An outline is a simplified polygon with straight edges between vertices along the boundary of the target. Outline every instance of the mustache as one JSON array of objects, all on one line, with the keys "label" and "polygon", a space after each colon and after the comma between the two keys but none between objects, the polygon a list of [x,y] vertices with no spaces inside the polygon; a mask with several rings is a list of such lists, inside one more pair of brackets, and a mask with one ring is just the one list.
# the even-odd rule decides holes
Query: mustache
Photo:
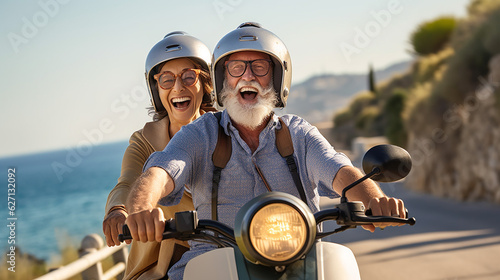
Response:
[{"label": "mustache", "polygon": [[268,87],[264,88],[258,81],[254,80],[250,81],[240,80],[234,87],[230,85],[226,78],[224,80],[222,89],[218,97],[223,106],[227,106],[223,103],[225,103],[226,99],[232,96],[237,96],[241,88],[247,86],[256,88],[258,92],[257,98],[261,99],[262,98],[266,98],[270,95],[276,96],[277,94],[273,86],[273,80],[270,81]]},{"label": "mustache", "polygon": [[257,89],[260,94],[264,93],[267,91],[256,81],[248,81],[240,80],[234,89],[237,92],[239,92],[242,87],[253,87]]}]

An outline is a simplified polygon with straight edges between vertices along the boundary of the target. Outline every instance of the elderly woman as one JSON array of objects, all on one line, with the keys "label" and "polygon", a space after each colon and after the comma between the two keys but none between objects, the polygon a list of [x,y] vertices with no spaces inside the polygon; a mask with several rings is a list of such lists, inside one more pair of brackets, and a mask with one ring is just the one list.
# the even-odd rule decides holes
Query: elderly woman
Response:
[{"label": "elderly woman", "polygon": [[[199,117],[207,111],[214,111],[213,104],[212,84],[209,73],[211,55],[209,49],[199,40],[183,32],[172,32],[154,46],[149,53],[146,62],[146,80],[153,107],[149,109],[154,114],[152,122],[146,123],[143,129],[133,132],[123,158],[121,173],[117,184],[109,194],[106,206],[106,213],[103,223],[103,229],[108,246],[119,245],[118,237],[127,216],[125,205],[132,184],[141,174],[144,163],[153,152],[163,150],[173,136],[185,125]],[[187,242],[172,240],[165,240],[160,243],[155,242],[149,243],[132,242],[124,279],[159,279],[165,276],[169,267],[177,261],[188,248]],[[193,204],[188,189],[180,202],[177,206],[168,207],[160,206],[165,214],[166,219],[173,217],[175,212],[193,210]]]}]

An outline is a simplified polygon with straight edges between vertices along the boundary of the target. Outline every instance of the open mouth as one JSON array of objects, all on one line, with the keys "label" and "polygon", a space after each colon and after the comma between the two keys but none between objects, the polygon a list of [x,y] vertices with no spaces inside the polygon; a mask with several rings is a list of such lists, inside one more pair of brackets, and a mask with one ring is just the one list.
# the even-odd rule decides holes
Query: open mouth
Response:
[{"label": "open mouth", "polygon": [[174,107],[178,109],[182,109],[186,108],[190,105],[191,99],[190,97],[176,97],[178,98],[173,98],[171,101]]},{"label": "open mouth", "polygon": [[256,97],[258,93],[258,92],[255,88],[251,87],[242,87],[240,90],[240,94],[243,99],[246,100],[254,100]]}]

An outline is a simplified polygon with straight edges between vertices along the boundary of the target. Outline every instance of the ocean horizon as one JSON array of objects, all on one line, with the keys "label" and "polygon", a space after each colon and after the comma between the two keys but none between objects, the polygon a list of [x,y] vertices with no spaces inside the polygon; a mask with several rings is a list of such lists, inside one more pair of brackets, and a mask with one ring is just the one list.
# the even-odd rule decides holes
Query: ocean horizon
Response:
[{"label": "ocean horizon", "polygon": [[[0,233],[1,246],[2,252],[6,252],[13,245],[23,253],[28,253],[40,259],[47,261],[59,257],[61,249],[70,241],[78,249],[81,241],[88,234],[96,233],[103,237],[102,226],[105,204],[109,193],[116,184],[120,173],[122,157],[128,144],[128,139],[119,142],[107,143],[99,145],[42,152],[0,158],[0,168],[4,182],[7,187],[4,191],[5,197],[1,212],[5,222]],[[8,178],[14,174],[15,182]],[[6,183],[15,183],[15,188]],[[9,227],[14,222],[15,228]],[[12,206],[16,207],[11,213]],[[8,200],[16,204],[7,203]],[[15,194],[11,189],[15,189]]]}]

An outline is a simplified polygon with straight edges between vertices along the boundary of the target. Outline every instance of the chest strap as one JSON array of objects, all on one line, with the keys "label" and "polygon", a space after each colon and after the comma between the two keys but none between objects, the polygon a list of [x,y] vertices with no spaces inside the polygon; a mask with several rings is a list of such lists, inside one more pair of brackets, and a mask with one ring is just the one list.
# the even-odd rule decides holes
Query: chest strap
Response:
[{"label": "chest strap", "polygon": [[214,151],[212,155],[212,159],[214,166],[212,181],[212,206],[211,210],[212,214],[212,220],[218,221],[217,209],[218,193],[218,188],[220,180],[221,174],[222,169],[224,169],[232,154],[232,149],[231,140],[230,136],[226,135],[223,128],[220,123],[222,112],[216,112],[214,115],[216,116],[218,125],[218,138],[216,146]]},{"label": "chest strap", "polygon": [[[231,137],[224,133],[224,129],[220,124],[222,112],[218,112],[213,115],[215,115],[219,124],[218,129],[218,140],[216,146],[212,155],[212,159],[214,166],[212,181],[212,220],[218,220],[217,210],[218,190],[222,169],[224,169],[230,159],[232,151],[231,141]],[[304,189],[299,176],[297,165],[293,156],[294,151],[293,144],[289,130],[281,118],[279,118],[281,129],[276,129],[276,146],[281,156],[285,159],[292,177],[301,199],[303,201],[307,204],[307,200]]]},{"label": "chest strap", "polygon": [[302,201],[307,204],[307,200],[304,188],[301,182],[296,162],[293,156],[294,151],[293,144],[289,130],[289,129],[280,117],[279,120],[282,128],[276,131],[276,145],[279,152],[282,157],[285,158],[296,187]]}]

